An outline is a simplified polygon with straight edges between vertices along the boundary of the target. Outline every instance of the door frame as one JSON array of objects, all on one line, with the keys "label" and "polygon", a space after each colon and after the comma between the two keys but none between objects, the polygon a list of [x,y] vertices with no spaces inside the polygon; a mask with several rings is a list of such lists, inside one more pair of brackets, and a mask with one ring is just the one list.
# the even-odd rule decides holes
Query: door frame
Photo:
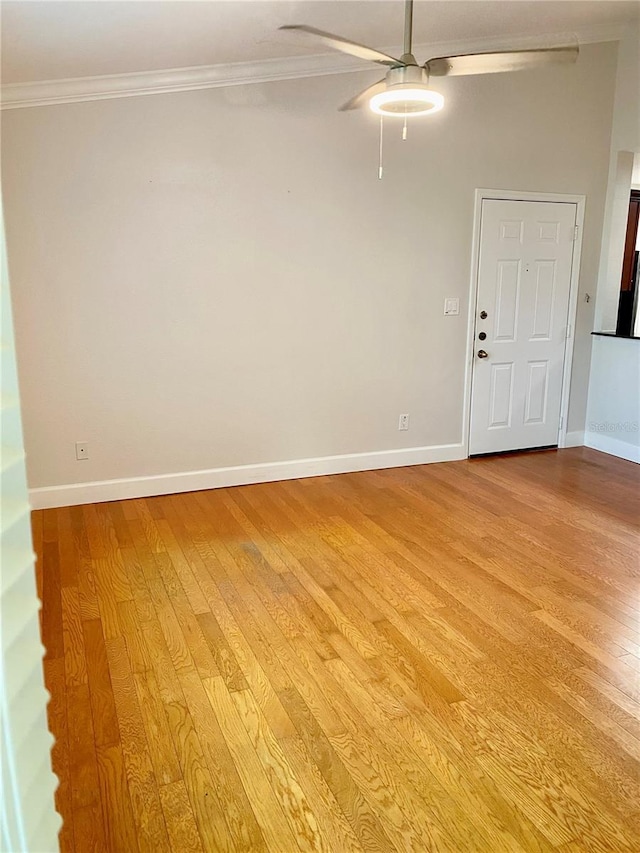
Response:
[{"label": "door frame", "polygon": [[475,346],[474,334],[478,287],[482,201],[491,199],[513,201],[556,202],[575,204],[577,233],[574,242],[571,270],[569,300],[567,319],[568,325],[568,333],[565,340],[558,447],[563,448],[567,446],[567,428],[571,378],[578,298],[579,280],[586,196],[584,195],[476,188],[475,193],[471,262],[471,266],[464,387],[463,440],[465,455],[469,457],[472,381]]}]

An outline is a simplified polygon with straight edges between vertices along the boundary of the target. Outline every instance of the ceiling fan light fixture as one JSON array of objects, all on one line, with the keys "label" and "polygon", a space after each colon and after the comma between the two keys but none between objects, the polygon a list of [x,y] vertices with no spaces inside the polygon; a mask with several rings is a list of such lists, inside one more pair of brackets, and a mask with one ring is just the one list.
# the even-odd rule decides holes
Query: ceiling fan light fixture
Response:
[{"label": "ceiling fan light fixture", "polygon": [[379,115],[399,118],[426,115],[441,110],[444,104],[444,97],[439,93],[424,86],[418,86],[414,85],[410,86],[391,87],[374,95],[369,102],[370,110]]},{"label": "ceiling fan light fixture", "polygon": [[574,63],[578,56],[578,45],[573,43],[563,46],[434,57],[419,65],[412,52],[413,0],[405,0],[405,19],[403,52],[400,58],[307,25],[286,25],[279,29],[296,31],[313,37],[319,43],[362,60],[368,60],[388,68],[384,78],[365,89],[340,107],[341,111],[357,109],[368,103],[374,113],[384,116],[405,118],[429,114],[441,110],[444,104],[444,96],[428,88],[429,77],[483,74],[527,70]]}]

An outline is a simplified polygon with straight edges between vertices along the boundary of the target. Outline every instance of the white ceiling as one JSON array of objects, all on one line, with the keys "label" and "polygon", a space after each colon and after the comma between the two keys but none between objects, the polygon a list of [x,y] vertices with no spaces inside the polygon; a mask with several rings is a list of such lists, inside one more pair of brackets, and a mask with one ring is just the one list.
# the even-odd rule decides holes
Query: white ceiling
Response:
[{"label": "white ceiling", "polygon": [[[307,23],[377,47],[389,47],[403,42],[403,0],[254,0],[125,0],[83,0],[79,2],[14,2],[2,2],[2,83],[12,83],[176,68],[292,56],[324,52],[277,30],[282,24]],[[417,0],[414,16],[414,42],[419,43],[452,42],[501,37],[520,36],[576,31],[612,24],[623,24],[637,19],[640,2],[610,0],[552,0]]]}]

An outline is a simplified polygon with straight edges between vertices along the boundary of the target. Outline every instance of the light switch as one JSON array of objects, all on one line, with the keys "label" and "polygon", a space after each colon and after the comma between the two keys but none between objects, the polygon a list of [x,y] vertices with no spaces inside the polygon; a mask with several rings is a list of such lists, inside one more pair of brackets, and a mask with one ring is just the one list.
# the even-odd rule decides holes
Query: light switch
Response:
[{"label": "light switch", "polygon": [[444,301],[444,315],[459,315],[459,297],[447,297]]}]

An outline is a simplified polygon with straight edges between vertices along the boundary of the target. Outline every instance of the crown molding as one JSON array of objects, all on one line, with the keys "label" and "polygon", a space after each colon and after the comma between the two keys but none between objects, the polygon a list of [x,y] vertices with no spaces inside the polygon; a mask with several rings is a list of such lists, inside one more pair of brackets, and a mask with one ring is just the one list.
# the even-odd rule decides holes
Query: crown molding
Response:
[{"label": "crown molding", "polygon": [[367,63],[343,61],[340,56],[320,55],[244,62],[109,75],[52,80],[4,85],[1,90],[1,109],[9,109],[75,103],[79,102],[206,89],[344,73],[368,67]]},{"label": "crown molding", "polygon": [[[338,53],[334,54],[311,55],[192,67],[7,84],[0,88],[0,109],[5,110],[196,90],[358,72],[373,69],[372,63],[362,61]],[[416,56],[432,57],[459,53],[504,50],[507,41],[510,49],[523,49],[557,44],[560,37],[567,39],[567,33],[550,33],[535,35],[502,37],[414,45]],[[630,34],[632,28],[620,24],[590,28],[570,34],[582,44],[619,40]],[[383,49],[395,56],[403,49],[398,45]]]}]

